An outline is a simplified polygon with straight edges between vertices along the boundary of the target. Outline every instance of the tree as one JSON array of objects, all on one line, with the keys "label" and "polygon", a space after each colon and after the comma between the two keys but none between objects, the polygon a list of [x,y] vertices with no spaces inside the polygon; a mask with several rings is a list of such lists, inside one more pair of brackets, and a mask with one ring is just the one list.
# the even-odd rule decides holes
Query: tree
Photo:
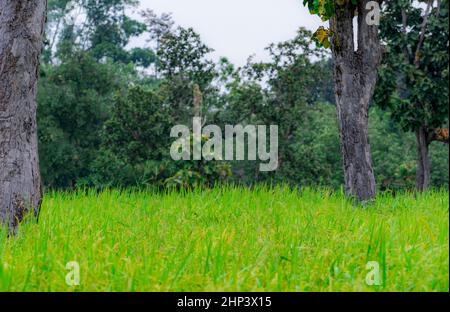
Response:
[{"label": "tree", "polygon": [[133,66],[110,62],[98,63],[90,53],[79,51],[73,53],[72,57],[57,65],[45,65],[41,67],[41,78],[39,82],[38,103],[38,111],[37,116],[39,127],[38,131],[40,163],[44,187],[65,188],[76,186],[91,173],[92,164],[98,152],[101,143],[100,134],[104,122],[108,120],[111,114],[113,98],[116,93],[124,93],[129,85],[138,81],[137,75]]},{"label": "tree", "polygon": [[430,186],[431,174],[429,151],[430,145],[434,140],[448,143],[448,129],[442,129],[448,122],[448,90],[449,77],[448,66],[449,59],[448,52],[448,40],[449,6],[448,1],[441,1],[427,0],[424,7],[416,5],[418,1],[406,0],[387,2],[384,10],[381,34],[383,39],[389,46],[380,71],[380,81],[375,98],[376,103],[382,108],[391,112],[392,119],[401,126],[404,130],[414,132],[416,136],[417,152],[416,187],[418,191],[424,191]]},{"label": "tree", "polygon": [[150,50],[150,54],[142,60],[136,57],[142,54],[145,51],[141,49],[129,51],[124,49],[129,42],[130,38],[138,36],[145,31],[145,25],[142,23],[129,17],[126,13],[126,9],[135,7],[139,4],[137,0],[85,0],[82,2],[85,9],[87,19],[86,28],[86,33],[89,45],[89,49],[98,60],[104,57],[112,58],[115,61],[127,63],[131,61],[139,61],[147,65],[152,61],[153,56]]},{"label": "tree", "polygon": [[[376,186],[368,137],[368,114],[369,106],[377,81],[377,70],[382,54],[382,47],[380,43],[376,18],[377,8],[381,0],[377,1],[361,0],[304,0],[304,4],[308,6],[311,13],[317,14],[324,20],[330,20],[330,29],[320,28],[315,34],[316,39],[326,47],[331,46],[334,65],[335,94],[341,145],[341,150],[343,157],[346,194],[363,202],[373,199],[376,195]],[[354,30],[354,20],[357,16],[357,42],[355,45]]]},{"label": "tree", "polygon": [[[303,140],[298,134],[308,122],[309,112],[313,106],[317,109],[317,103],[326,101],[327,88],[330,84],[331,79],[325,59],[324,49],[317,48],[311,40],[312,33],[301,27],[297,33],[296,37],[291,40],[270,45],[267,49],[271,58],[271,62],[252,64],[248,64],[244,69],[244,79],[237,79],[234,84],[230,84],[229,111],[234,112],[229,121],[243,121],[258,124],[274,124],[279,125],[279,148],[278,169],[274,172],[266,174],[256,174],[257,177],[270,175],[274,179],[282,180],[294,175],[292,168],[295,164],[300,169],[304,165],[297,163],[299,153],[298,148]],[[296,182],[302,185],[305,179],[301,178]]]},{"label": "tree", "polygon": [[135,0],[49,0],[49,7],[47,32],[49,36],[45,53],[45,61],[52,62],[53,48],[57,47],[56,56],[60,59],[70,59],[73,53],[79,50],[88,51],[98,60],[109,58],[116,62],[128,64],[129,62],[148,68],[157,58],[152,50],[137,47],[129,50],[126,48],[131,38],[141,35],[146,29],[146,25],[128,16],[125,10],[134,8],[140,3]]},{"label": "tree", "polygon": [[178,27],[175,31],[165,33],[161,39],[160,46],[157,52],[160,64],[161,73],[168,79],[180,78],[192,82],[190,83],[198,84],[201,90],[204,91],[215,77],[214,64],[211,60],[206,58],[213,50],[204,44],[199,35],[191,28],[186,28]]},{"label": "tree", "polygon": [[39,60],[41,52],[46,12],[46,0],[5,0],[0,2],[0,110],[0,221],[6,223],[10,229],[15,229],[29,211],[37,217],[39,213],[42,195],[41,190],[41,180],[39,168],[36,117],[36,92],[37,88]]},{"label": "tree", "polygon": [[[164,13],[159,16],[152,10],[148,9],[140,13],[145,21],[145,23],[149,37],[148,42],[155,42],[155,50],[159,51],[160,48],[161,38],[167,34],[171,32],[174,25],[174,21],[172,19],[172,14]],[[156,79],[158,76],[158,59],[154,63],[155,68],[154,69]]]},{"label": "tree", "polygon": [[75,3],[71,0],[48,0],[47,11],[47,18],[45,34],[45,41],[44,39],[45,47],[43,52],[42,59],[43,63],[52,63],[52,53],[61,31],[63,30],[64,24],[64,19],[67,15],[69,10],[73,7]]},{"label": "tree", "polygon": [[167,32],[161,37],[160,45],[158,51],[158,62],[159,66],[158,71],[162,79],[161,89],[166,103],[171,106],[171,110],[176,113],[173,120],[177,123],[190,123],[193,116],[193,97],[192,97],[194,85],[198,85],[203,95],[203,110],[209,109],[210,98],[216,94],[216,91],[212,84],[217,75],[214,62],[209,59],[209,55],[213,50],[203,43],[200,36],[191,28],[187,29],[180,27],[171,32]]},{"label": "tree", "polygon": [[160,95],[153,91],[147,90],[139,85],[129,89],[125,94],[121,94],[115,97],[111,116],[104,124],[101,136],[102,140],[102,145],[95,161],[89,183],[98,186],[126,186],[156,183],[163,179],[167,178],[164,161],[167,161],[170,149],[170,143],[167,137],[170,133],[172,122],[168,109]]}]

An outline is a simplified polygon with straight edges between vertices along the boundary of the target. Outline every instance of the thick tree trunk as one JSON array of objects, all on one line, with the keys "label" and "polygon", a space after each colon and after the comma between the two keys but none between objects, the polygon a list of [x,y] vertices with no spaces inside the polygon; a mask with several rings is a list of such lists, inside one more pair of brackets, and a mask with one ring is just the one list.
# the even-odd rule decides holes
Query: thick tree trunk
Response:
[{"label": "thick tree trunk", "polygon": [[416,130],[417,148],[418,153],[417,160],[416,184],[416,188],[418,192],[423,192],[427,190],[430,184],[430,180],[431,172],[430,168],[429,151],[429,133],[425,128],[421,127],[420,129]]},{"label": "thick tree trunk", "polygon": [[[347,195],[363,202],[373,199],[376,195],[376,186],[372,163],[370,147],[368,136],[368,116],[369,104],[372,98],[377,79],[377,69],[381,56],[381,48],[378,36],[378,29],[376,25],[371,26],[366,23],[367,10],[365,8],[368,0],[358,1],[358,6],[354,6],[350,0],[343,5],[339,5],[335,0],[335,14],[330,23],[331,29],[333,33],[332,46],[334,65],[335,93],[342,154],[344,163],[345,185]],[[353,26],[353,19],[356,9],[358,13],[358,46],[355,50]]]},{"label": "thick tree trunk", "polygon": [[37,216],[39,212],[41,200],[41,183],[38,159],[36,113],[36,94],[39,69],[39,58],[41,53],[45,20],[47,5],[47,0],[0,0],[0,222],[6,223],[11,229],[15,228],[28,212],[32,212]]},{"label": "thick tree trunk", "polygon": [[376,184],[372,164],[371,153],[368,135],[368,109],[370,97],[370,87],[360,81],[364,79],[353,70],[344,66],[337,66],[335,71],[336,89],[336,99],[338,120],[340,132],[341,150],[343,156],[346,192],[348,196],[355,197],[361,201],[368,201],[376,196]]}]

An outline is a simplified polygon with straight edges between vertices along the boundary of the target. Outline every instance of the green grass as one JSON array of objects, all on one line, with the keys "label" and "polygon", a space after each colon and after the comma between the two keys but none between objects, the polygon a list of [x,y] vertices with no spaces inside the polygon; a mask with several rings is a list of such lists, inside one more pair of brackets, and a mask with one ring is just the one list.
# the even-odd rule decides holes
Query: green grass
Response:
[{"label": "green grass", "polygon": [[[16,237],[8,238],[3,227],[0,236],[0,291],[449,291],[449,192],[430,192],[415,198],[411,193],[394,196],[381,195],[373,206],[365,208],[351,206],[339,193],[306,189],[301,191],[294,191],[282,187],[269,190],[263,187],[252,190],[237,188],[216,189],[202,192],[157,194],[141,191],[106,191],[98,194],[93,191],[73,193],[51,193],[46,195],[39,224],[27,223],[22,225]],[[71,287],[65,284],[66,264],[75,260],[80,264],[81,280],[79,286]],[[382,286],[367,286],[366,280],[368,261],[378,261],[383,282]]]}]

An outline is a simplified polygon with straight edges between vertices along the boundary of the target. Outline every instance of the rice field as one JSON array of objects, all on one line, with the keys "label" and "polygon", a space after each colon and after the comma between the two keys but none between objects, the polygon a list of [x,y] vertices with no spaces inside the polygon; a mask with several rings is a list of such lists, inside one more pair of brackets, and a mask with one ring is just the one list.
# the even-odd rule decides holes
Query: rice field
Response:
[{"label": "rice field", "polygon": [[416,197],[412,194],[381,194],[376,203],[366,207],[353,206],[340,192],[311,189],[295,190],[284,187],[246,189],[237,187],[218,187],[211,190],[161,193],[133,190],[106,190],[99,193],[92,190],[46,193],[39,222],[23,223],[15,237],[8,237],[5,228],[0,228],[0,291],[254,291],[366,291],[370,292],[387,291],[449,291],[449,195],[447,191],[432,191]]}]

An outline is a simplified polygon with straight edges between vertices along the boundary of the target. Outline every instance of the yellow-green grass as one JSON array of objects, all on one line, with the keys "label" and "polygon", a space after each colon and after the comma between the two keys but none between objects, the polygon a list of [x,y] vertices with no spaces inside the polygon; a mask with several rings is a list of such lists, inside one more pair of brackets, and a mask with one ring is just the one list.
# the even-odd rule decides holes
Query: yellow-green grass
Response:
[{"label": "yellow-green grass", "polygon": [[[15,237],[8,237],[4,227],[0,232],[0,291],[449,291],[449,200],[447,191],[433,191],[416,197],[412,194],[380,195],[375,204],[364,208],[352,206],[340,193],[314,189],[292,190],[286,187],[245,189],[231,187],[191,192],[158,194],[148,191],[114,190],[98,193],[90,191],[48,193],[45,197],[39,224],[28,222],[22,225]],[[66,285],[66,264],[72,261],[80,263],[80,286]],[[365,265],[373,260],[379,263],[382,286],[367,285],[366,277],[370,270]]]}]

